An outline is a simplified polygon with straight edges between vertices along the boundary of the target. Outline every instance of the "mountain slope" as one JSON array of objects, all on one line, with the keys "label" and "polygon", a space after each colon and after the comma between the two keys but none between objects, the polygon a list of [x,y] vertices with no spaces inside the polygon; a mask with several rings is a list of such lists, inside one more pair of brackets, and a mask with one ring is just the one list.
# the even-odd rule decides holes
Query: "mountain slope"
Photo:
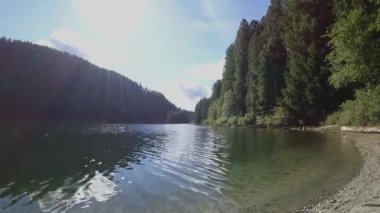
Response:
[{"label": "mountain slope", "polygon": [[161,93],[145,89],[135,82],[115,72],[98,67],[81,58],[46,47],[39,46],[28,42],[14,41],[4,38],[0,38],[0,119],[10,119],[54,121],[101,122],[164,123],[170,111],[179,110],[176,106],[168,101]]}]

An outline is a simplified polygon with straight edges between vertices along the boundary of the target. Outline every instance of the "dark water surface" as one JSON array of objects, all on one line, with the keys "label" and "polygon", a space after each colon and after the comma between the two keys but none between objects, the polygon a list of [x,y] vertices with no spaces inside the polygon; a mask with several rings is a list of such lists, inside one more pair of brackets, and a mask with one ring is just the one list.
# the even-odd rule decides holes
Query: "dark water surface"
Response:
[{"label": "dark water surface", "polygon": [[340,134],[325,134],[309,132],[291,132],[283,130],[216,128],[190,125],[123,125],[98,124],[67,127],[26,125],[22,126],[14,125],[0,128],[0,212],[199,212],[293,212],[313,203],[321,196],[334,192],[350,180],[360,167],[360,158],[355,146]]}]

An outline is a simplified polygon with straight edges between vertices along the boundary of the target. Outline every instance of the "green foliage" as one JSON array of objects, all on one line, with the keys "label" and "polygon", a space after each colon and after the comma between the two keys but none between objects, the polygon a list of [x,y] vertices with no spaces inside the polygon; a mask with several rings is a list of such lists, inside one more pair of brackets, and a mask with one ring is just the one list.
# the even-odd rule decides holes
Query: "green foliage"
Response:
[{"label": "green foliage", "polygon": [[380,86],[378,86],[374,89],[370,90],[366,89],[356,91],[356,99],[347,101],[341,105],[340,110],[334,113],[328,117],[327,122],[329,124],[347,125],[354,126],[371,126],[380,125]]},{"label": "green foliage", "polygon": [[256,124],[256,118],[255,114],[251,113],[247,113],[244,117],[240,117],[238,123],[239,126],[243,126],[252,125]]},{"label": "green foliage", "polygon": [[235,66],[235,80],[233,86],[233,91],[235,98],[235,113],[238,115],[244,115],[246,111],[245,106],[245,98],[246,92],[245,81],[246,75],[248,71],[247,52],[248,45],[250,38],[251,34],[251,30],[249,25],[247,21],[243,19],[240,24],[240,28],[239,28],[235,42],[234,54],[235,60],[234,58]]},{"label": "green foliage", "polygon": [[238,116],[233,116],[229,118],[227,124],[229,126],[235,126],[233,127],[238,126],[239,119]]},{"label": "green foliage", "polygon": [[233,86],[233,82],[235,81],[235,75],[234,77],[235,70],[234,49],[234,45],[230,45],[227,49],[225,59],[225,63],[223,73],[223,78],[221,82],[221,95],[225,94],[227,91],[232,90]]},{"label": "green foliage", "polygon": [[331,83],[336,87],[344,87],[351,83],[357,83],[375,85],[380,84],[380,62],[379,58],[380,52],[380,1],[376,0],[372,0],[370,1],[359,1],[361,2],[346,7],[347,9],[343,11],[340,8],[340,15],[337,21],[333,26],[329,34],[332,51],[328,57],[329,61],[331,62],[333,73],[330,79]]},{"label": "green foliage", "polygon": [[283,88],[284,80],[284,74],[286,70],[286,63],[287,55],[283,39],[284,31],[282,21],[284,18],[282,2],[281,0],[274,0],[270,6],[267,14],[259,23],[254,25],[254,31],[250,42],[249,53],[249,74],[247,80],[247,85],[249,89],[246,99],[248,101],[247,106],[251,112],[255,112],[260,115],[268,114],[277,105],[277,101],[281,96],[281,89]]},{"label": "green foliage", "polygon": [[192,120],[192,113],[188,111],[184,110],[175,110],[177,111],[173,111],[169,112],[167,118],[166,123],[171,124],[181,124],[190,123]]},{"label": "green foliage", "polygon": [[249,44],[248,53],[248,71],[246,79],[247,94],[245,99],[246,109],[248,113],[257,114],[258,108],[258,87],[259,65],[259,57],[263,42],[261,40],[261,32],[263,27],[262,24],[257,21],[251,21],[252,32],[252,36]]},{"label": "green foliage", "polygon": [[290,27],[285,33],[285,43],[288,51],[288,65],[289,69],[285,76],[285,81],[286,85],[283,91],[283,98],[280,104],[283,110],[288,110],[285,114],[289,116],[286,120],[292,125],[303,125],[316,123],[321,120],[326,116],[325,105],[327,102],[329,94],[332,89],[327,82],[329,71],[326,66],[325,57],[328,51],[327,45],[327,39],[325,35],[333,20],[332,7],[329,1],[319,1],[307,0],[303,1],[293,0],[289,0],[285,11],[286,17],[285,23]]},{"label": "green foliage", "polygon": [[275,109],[274,107],[273,113],[263,116],[259,116],[257,119],[257,125],[269,127],[288,126],[289,124],[288,120],[287,120],[289,117],[289,115],[287,114],[289,111],[281,107],[276,107]]},{"label": "green foliage", "polygon": [[230,117],[234,115],[236,115],[235,104],[235,98],[233,93],[231,89],[224,94],[224,96],[222,110],[222,116],[229,118]]},{"label": "green foliage", "polygon": [[216,121],[215,124],[218,125],[219,125],[223,126],[227,124],[228,120],[227,118],[222,116],[223,117],[219,117]]},{"label": "green foliage", "polygon": [[219,98],[221,94],[221,89],[222,85],[221,80],[218,80],[213,84],[212,91],[211,99],[215,100],[219,99]]},{"label": "green foliage", "polygon": [[208,109],[208,118],[207,116],[208,122],[215,122],[217,120],[219,112],[218,114],[218,101],[215,101],[211,103]]},{"label": "green foliage", "polygon": [[[380,11],[380,0],[349,0],[345,1],[333,0],[271,0],[271,4],[265,17],[258,21],[253,21],[248,25],[247,20],[242,20],[234,43],[226,50],[226,60],[222,80],[215,83],[208,110],[208,120],[209,124],[240,126],[256,124],[265,126],[312,125],[319,124],[332,112],[336,111],[343,102],[353,98],[355,89],[364,88],[368,91],[380,84]],[[349,123],[350,115],[354,107],[363,106],[354,119],[360,124],[375,123],[378,118],[375,110],[370,111],[367,105],[373,105],[372,101],[366,98],[359,92],[356,96],[359,100],[349,101],[342,105],[342,111],[330,116],[329,121],[335,120],[339,123]],[[366,109],[369,114],[364,115]],[[358,119],[363,116],[362,120]]]},{"label": "green foliage", "polygon": [[197,104],[195,108],[194,117],[194,122],[198,124],[200,124],[205,120],[208,118],[208,111],[210,103],[210,99],[204,98],[203,97]]},{"label": "green foliage", "polygon": [[329,116],[326,122],[332,124],[361,126],[370,125],[380,125],[380,63],[379,59],[380,51],[380,0],[371,0],[367,1],[361,0],[351,0],[344,2],[336,1],[335,6],[338,16],[338,20],[333,26],[329,35],[332,52],[327,56],[331,63],[333,72],[330,78],[330,82],[337,88],[344,87],[354,84],[365,85],[365,88],[356,92],[355,100],[350,100],[341,105],[340,110]]}]

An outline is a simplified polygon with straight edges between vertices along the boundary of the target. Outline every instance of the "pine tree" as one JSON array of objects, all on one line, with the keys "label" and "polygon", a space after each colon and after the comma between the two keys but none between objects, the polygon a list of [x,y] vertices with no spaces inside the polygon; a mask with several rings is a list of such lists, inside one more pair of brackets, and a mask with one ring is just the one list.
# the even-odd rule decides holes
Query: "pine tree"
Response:
[{"label": "pine tree", "polygon": [[235,80],[233,86],[233,91],[235,98],[235,107],[237,115],[243,116],[246,112],[245,103],[246,89],[245,84],[246,80],[245,80],[248,69],[247,54],[248,44],[251,36],[251,32],[250,27],[247,21],[243,19],[240,24],[240,25],[235,42],[234,54],[235,60],[234,58],[235,70]]},{"label": "pine tree", "polygon": [[194,118],[194,122],[198,124],[202,123],[203,121],[207,119],[208,115],[208,111],[210,103],[210,100],[206,98],[202,98],[197,104],[195,108]]},{"label": "pine tree", "polygon": [[224,100],[222,108],[222,113],[223,117],[228,118],[229,118],[234,115],[236,115],[236,111],[235,105],[236,107],[236,102],[235,97],[231,89],[224,94]]},{"label": "pine tree", "polygon": [[285,33],[285,41],[288,52],[288,65],[289,69],[285,75],[286,86],[283,92],[283,99],[281,105],[281,111],[285,110],[287,116],[285,123],[298,125],[311,124],[319,121],[324,118],[325,114],[324,107],[329,91],[327,83],[327,79],[330,73],[325,61],[325,57],[329,50],[327,46],[327,39],[325,35],[333,20],[332,6],[330,1],[326,0],[305,0],[301,1],[295,0],[288,0],[285,12],[286,18],[285,26],[287,29]]},{"label": "pine tree", "polygon": [[213,84],[212,91],[211,99],[215,100],[219,99],[219,98],[221,94],[221,80],[218,80]]},{"label": "pine tree", "polygon": [[257,86],[258,64],[258,60],[260,52],[262,46],[262,42],[260,41],[260,37],[262,29],[262,24],[255,20],[250,24],[252,30],[252,34],[249,45],[248,50],[248,71],[246,79],[246,84],[247,92],[245,100],[246,107],[247,113],[253,114],[257,114]]},{"label": "pine tree", "polygon": [[286,68],[286,63],[287,57],[286,50],[284,45],[283,36],[284,31],[281,23],[284,17],[282,3],[283,5],[283,0],[272,0],[266,17],[263,22],[263,29],[261,34],[263,45],[260,52],[261,72],[258,76],[258,87],[259,91],[258,96],[259,109],[262,114],[268,114],[276,105],[277,100],[280,96],[284,81],[284,75]]},{"label": "pine tree", "polygon": [[223,96],[228,90],[232,90],[233,84],[233,83],[235,80],[235,76],[234,53],[234,46],[232,43],[227,49],[226,51],[225,62],[223,73],[223,75],[221,85],[221,95]]}]

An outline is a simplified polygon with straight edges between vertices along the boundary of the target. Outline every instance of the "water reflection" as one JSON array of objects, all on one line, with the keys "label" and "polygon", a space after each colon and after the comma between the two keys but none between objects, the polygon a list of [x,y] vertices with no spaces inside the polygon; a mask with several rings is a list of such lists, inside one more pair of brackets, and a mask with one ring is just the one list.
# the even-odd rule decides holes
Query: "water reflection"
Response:
[{"label": "water reflection", "polygon": [[[358,154],[352,145],[339,143],[339,136],[310,133],[287,132],[282,130],[269,130],[214,128],[189,125],[120,125],[101,124],[73,126],[0,126],[0,208],[10,212],[61,212],[65,211],[82,212],[179,212],[235,212],[241,210],[263,211],[294,210],[309,203],[311,197],[330,192],[348,180],[358,167]],[[330,177],[327,181],[326,174]]]},{"label": "water reflection", "polygon": [[102,126],[76,127],[27,126],[14,128],[2,128],[0,133],[1,143],[0,167],[2,170],[0,178],[0,198],[7,198],[7,203],[3,204],[3,209],[8,209],[14,205],[25,206],[37,201],[42,211],[50,212],[54,211],[61,212],[81,203],[88,205],[91,199],[101,202],[117,194],[116,185],[114,181],[114,171],[118,168],[132,169],[134,164],[140,164],[142,159],[147,158],[141,151],[141,146],[154,147],[157,141],[162,142],[165,135],[161,133],[149,133],[134,130],[126,131],[125,126],[107,125]]},{"label": "water reflection", "polygon": [[103,202],[107,200],[113,196],[117,194],[116,188],[116,184],[112,181],[98,172],[95,172],[95,175],[88,182],[83,182],[79,187],[75,186],[76,184],[66,185],[61,187],[54,191],[50,191],[45,194],[39,199],[37,201],[40,207],[43,212],[65,212],[77,204],[86,204],[81,207],[88,207],[91,203],[92,197],[97,202]]}]

